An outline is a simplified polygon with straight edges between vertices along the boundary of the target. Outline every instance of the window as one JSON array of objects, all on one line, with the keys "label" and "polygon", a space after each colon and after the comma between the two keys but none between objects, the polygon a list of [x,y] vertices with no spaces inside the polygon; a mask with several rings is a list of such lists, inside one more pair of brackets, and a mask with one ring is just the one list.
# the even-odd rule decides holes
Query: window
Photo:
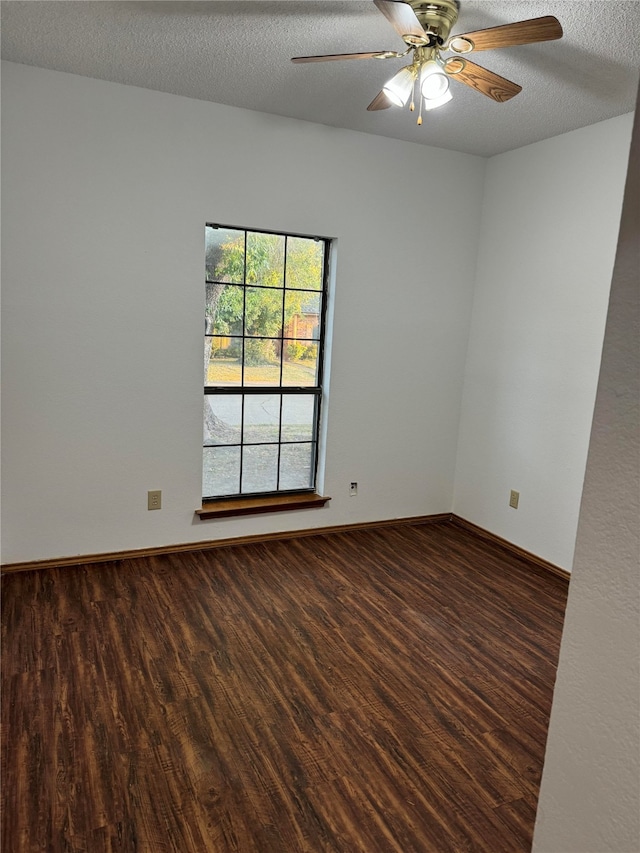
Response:
[{"label": "window", "polygon": [[203,500],[309,491],[315,490],[323,371],[324,323],[327,291],[329,240],[312,237],[243,229],[207,224],[205,230],[205,290]]}]

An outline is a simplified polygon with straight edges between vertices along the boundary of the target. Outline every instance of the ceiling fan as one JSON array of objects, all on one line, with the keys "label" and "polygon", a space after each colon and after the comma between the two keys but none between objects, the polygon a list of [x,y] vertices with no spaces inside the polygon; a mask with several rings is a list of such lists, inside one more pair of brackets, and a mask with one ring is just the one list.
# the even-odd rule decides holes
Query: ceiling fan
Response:
[{"label": "ceiling fan", "polygon": [[[385,109],[391,106],[404,106],[409,102],[411,111],[415,110],[416,91],[419,99],[418,125],[422,124],[422,109],[429,110],[439,107],[451,100],[452,96],[449,90],[449,78],[459,81],[498,102],[504,102],[521,92],[521,86],[470,61],[466,56],[471,52],[547,41],[562,38],[563,31],[559,22],[554,16],[545,16],[481,30],[450,36],[450,32],[458,18],[460,7],[459,0],[406,0],[373,0],[375,5],[391,24],[407,46],[404,52],[388,50],[373,52],[294,57],[291,62],[299,63],[359,59],[384,59],[409,57],[411,62],[395,74],[366,108],[370,111]],[[456,55],[443,58],[441,54],[448,51]]]}]

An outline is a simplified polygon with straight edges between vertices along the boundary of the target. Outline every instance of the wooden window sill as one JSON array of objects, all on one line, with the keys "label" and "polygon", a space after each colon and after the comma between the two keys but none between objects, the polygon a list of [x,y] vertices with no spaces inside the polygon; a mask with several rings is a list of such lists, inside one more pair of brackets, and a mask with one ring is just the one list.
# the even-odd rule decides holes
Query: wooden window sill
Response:
[{"label": "wooden window sill", "polygon": [[315,508],[324,506],[331,498],[321,496],[315,493],[305,493],[303,494],[295,494],[245,498],[234,498],[226,500],[204,502],[201,509],[196,510],[196,514],[202,519],[207,519],[303,509]]}]

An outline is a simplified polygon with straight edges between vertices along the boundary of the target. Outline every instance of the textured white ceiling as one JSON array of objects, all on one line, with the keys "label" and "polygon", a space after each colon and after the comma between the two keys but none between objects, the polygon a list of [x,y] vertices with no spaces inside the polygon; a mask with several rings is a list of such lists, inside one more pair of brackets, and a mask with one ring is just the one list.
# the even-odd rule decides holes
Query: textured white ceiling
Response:
[{"label": "textured white ceiling", "polygon": [[464,0],[455,33],[551,14],[559,18],[565,32],[562,40],[478,53],[474,61],[523,86],[521,94],[501,105],[460,83],[452,84],[454,99],[444,107],[426,115],[421,129],[407,109],[394,108],[369,114],[366,106],[405,59],[332,62],[295,65],[288,60],[293,56],[360,51],[403,50],[403,43],[371,0],[275,0],[192,2],[73,0],[10,0],[2,3],[2,59],[380,135],[455,150],[489,156],[634,110],[640,60],[640,3],[611,0]]}]

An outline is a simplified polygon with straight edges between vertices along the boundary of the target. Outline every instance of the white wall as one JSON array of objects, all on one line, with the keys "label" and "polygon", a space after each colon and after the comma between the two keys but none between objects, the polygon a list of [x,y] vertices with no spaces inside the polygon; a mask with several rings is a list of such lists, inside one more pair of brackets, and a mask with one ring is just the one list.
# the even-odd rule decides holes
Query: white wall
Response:
[{"label": "white wall", "polygon": [[[619,223],[633,116],[625,115],[492,158],[487,165],[476,288],[467,359],[455,483],[454,513],[570,571],[571,567],[610,285]],[[517,511],[507,506],[511,488],[521,492]]]},{"label": "white wall", "polygon": [[637,853],[640,848],[640,536],[638,527],[640,490],[639,342],[640,338],[640,113],[638,109],[609,311],[578,532],[574,573],[571,584],[552,712],[533,848],[538,853]]},{"label": "white wall", "polygon": [[[14,64],[3,63],[2,235],[3,333],[3,562],[9,562],[146,547],[266,532],[450,511],[465,350],[470,316],[485,160],[474,157]],[[203,279],[204,221],[337,237],[338,253],[325,493],[334,498],[325,509],[204,523],[193,518],[201,493]],[[146,490],[163,490],[163,510],[147,512]],[[360,483],[358,498],[347,496],[351,479]]]}]

